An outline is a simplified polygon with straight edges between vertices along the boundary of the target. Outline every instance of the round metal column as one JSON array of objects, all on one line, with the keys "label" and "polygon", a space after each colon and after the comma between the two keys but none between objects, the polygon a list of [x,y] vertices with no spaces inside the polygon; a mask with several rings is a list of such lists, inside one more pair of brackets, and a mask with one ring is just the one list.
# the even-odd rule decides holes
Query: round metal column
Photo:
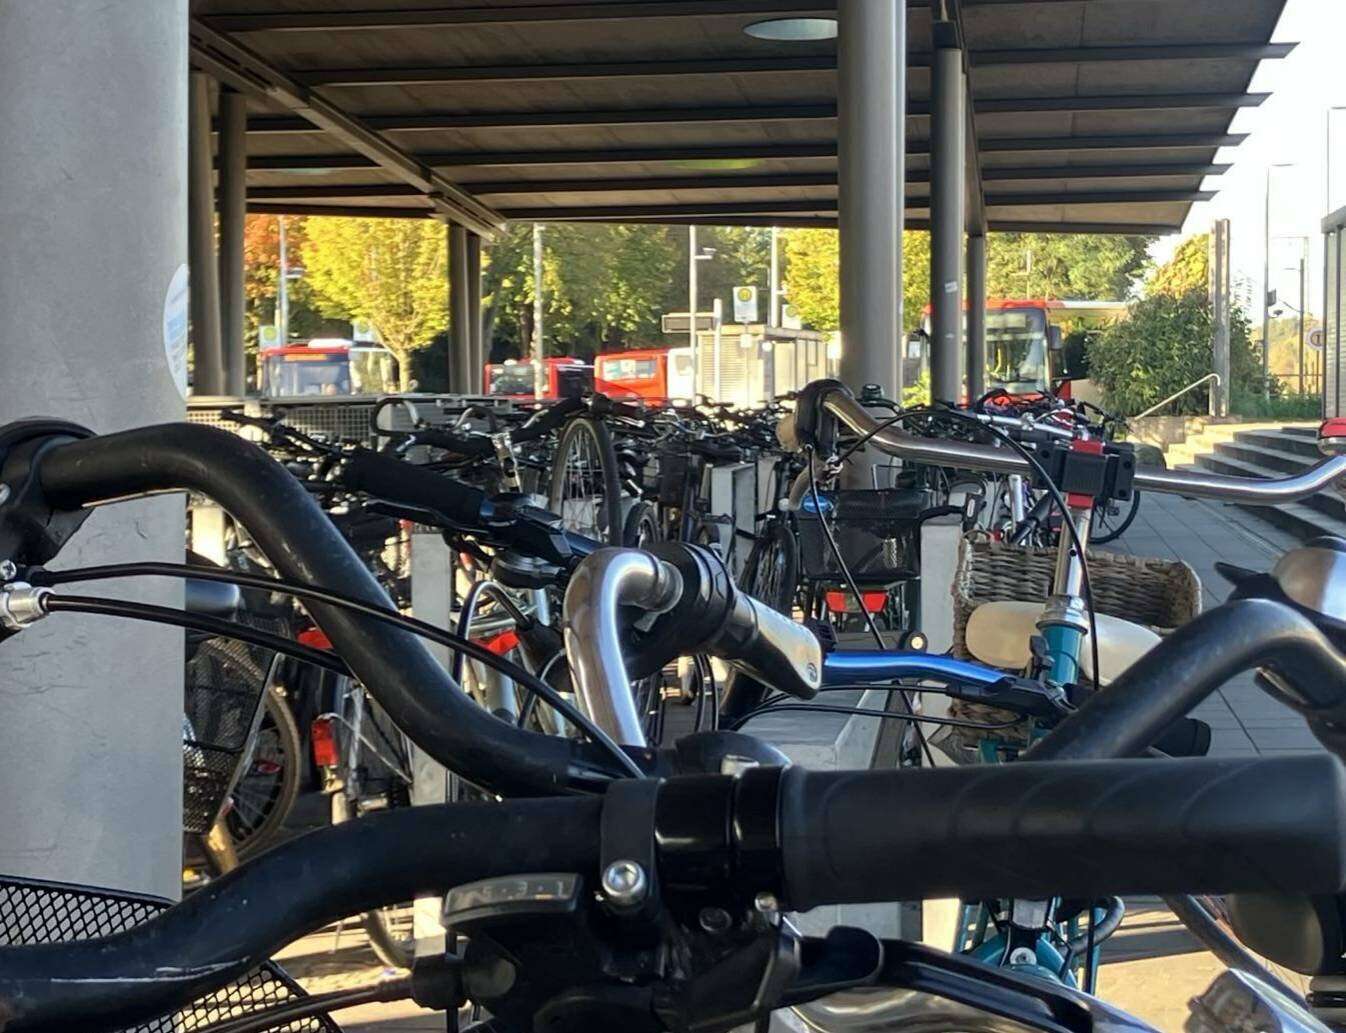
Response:
[{"label": "round metal column", "polygon": [[958,402],[962,391],[962,275],[966,166],[965,137],[965,84],[962,50],[943,46],[935,50],[932,69],[931,278],[932,333],[931,338],[931,394],[933,400]]},{"label": "round metal column", "polygon": [[839,378],[857,391],[865,383],[877,384],[893,398],[901,390],[899,356],[902,333],[902,239],[905,185],[905,137],[906,12],[904,0],[842,0],[838,3],[840,304],[842,343]]},{"label": "round metal column", "polygon": [[222,350],[219,269],[215,241],[215,214],[210,107],[211,78],[204,73],[192,72],[190,78],[188,159],[189,169],[188,221],[191,276],[191,337],[193,348],[193,393],[199,395],[219,395],[225,393],[225,376]]},{"label": "round metal column", "polygon": [[[6,420],[36,415],[65,417],[103,431],[182,418],[185,404],[173,371],[186,369],[188,0],[41,0],[0,4],[0,241],[0,310],[7,344],[0,351],[0,408]],[[96,617],[53,616],[4,643],[4,678],[0,701],[0,873],[177,896],[181,885],[183,631]],[[61,565],[184,559],[184,507],[179,495],[99,508],[60,558]],[[120,583],[106,593],[180,607],[182,587],[171,579]]]},{"label": "round metal column", "polygon": [[219,147],[220,159],[219,208],[220,250],[219,257],[222,349],[225,393],[233,397],[246,394],[245,326],[246,307],[244,241],[245,232],[247,151],[246,134],[247,102],[242,93],[222,87],[219,106],[220,118]]}]

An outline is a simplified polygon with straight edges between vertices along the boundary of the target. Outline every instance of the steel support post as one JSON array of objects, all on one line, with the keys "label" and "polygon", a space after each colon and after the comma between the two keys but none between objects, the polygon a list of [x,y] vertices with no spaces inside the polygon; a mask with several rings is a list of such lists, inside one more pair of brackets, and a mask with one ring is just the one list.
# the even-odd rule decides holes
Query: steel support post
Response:
[{"label": "steel support post", "polygon": [[247,104],[245,95],[224,86],[221,91],[219,107],[219,142],[220,162],[219,197],[221,334],[225,394],[239,396],[246,394],[245,325],[246,308],[244,242],[246,211],[247,138],[246,134]]},{"label": "steel support post", "polygon": [[931,251],[931,294],[932,316],[931,353],[931,400],[958,402],[962,391],[963,328],[962,265],[964,246],[966,170],[966,83],[962,50],[944,45],[935,49],[931,71],[932,94]]},{"label": "steel support post", "polygon": [[471,358],[470,307],[467,230],[455,224],[448,229],[449,267],[450,387],[451,393],[470,393],[473,385],[470,369]]},{"label": "steel support post", "polygon": [[[187,242],[188,0],[41,0],[0,4],[0,242],[0,305],[7,343],[0,350],[0,410],[7,421],[27,416],[59,416],[104,432],[184,418],[187,349]],[[175,897],[181,892],[183,635],[180,629],[94,617],[58,614],[6,641],[4,691],[0,693],[0,753],[5,771],[0,807],[0,873]],[[184,504],[181,496],[162,496],[98,508],[60,556],[63,567],[152,560],[183,561]],[[181,609],[182,585],[170,579],[149,579],[108,593]]]},{"label": "steel support post", "polygon": [[190,96],[188,158],[189,170],[188,210],[191,330],[193,349],[193,393],[199,395],[221,395],[225,389],[221,327],[219,267],[216,254],[214,221],[215,215],[210,100],[211,78],[203,72],[192,72],[190,76]]},{"label": "steel support post", "polygon": [[467,235],[467,253],[468,329],[470,341],[467,392],[474,394],[483,391],[484,365],[486,360],[483,336],[482,311],[482,237],[469,231]]},{"label": "steel support post", "polygon": [[966,264],[967,298],[966,342],[967,352],[966,370],[969,400],[975,400],[985,393],[986,351],[986,301],[987,241],[985,234],[970,234],[967,239],[967,260]]},{"label": "steel support post", "polygon": [[842,349],[839,378],[857,391],[865,383],[875,383],[891,398],[902,390],[899,357],[903,326],[902,299],[902,237],[905,187],[905,150],[906,10],[904,0],[840,0],[838,7],[840,306]]}]

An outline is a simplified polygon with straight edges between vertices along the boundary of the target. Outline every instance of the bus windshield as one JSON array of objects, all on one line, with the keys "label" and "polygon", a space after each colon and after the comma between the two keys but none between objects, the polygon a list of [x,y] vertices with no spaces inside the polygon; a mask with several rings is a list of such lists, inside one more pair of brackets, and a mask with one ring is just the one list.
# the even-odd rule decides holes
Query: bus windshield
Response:
[{"label": "bus windshield", "polygon": [[1017,308],[987,311],[986,319],[987,386],[1001,388],[1012,394],[1027,394],[1045,391],[1049,388],[1047,361],[1047,326],[1045,314],[1041,309]]},{"label": "bus windshield", "polygon": [[491,395],[518,396],[533,396],[535,391],[533,363],[518,363],[516,364],[494,364],[489,367],[489,391]]},{"label": "bus windshield", "polygon": [[265,362],[264,393],[271,397],[334,396],[351,394],[351,364],[346,353],[319,353],[315,352],[268,356]]}]

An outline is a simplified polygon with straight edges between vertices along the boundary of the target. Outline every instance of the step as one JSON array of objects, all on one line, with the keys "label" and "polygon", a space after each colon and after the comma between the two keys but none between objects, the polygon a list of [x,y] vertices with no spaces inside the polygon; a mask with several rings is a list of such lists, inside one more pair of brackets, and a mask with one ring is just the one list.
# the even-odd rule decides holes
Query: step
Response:
[{"label": "step", "polygon": [[[1304,462],[1295,467],[1290,461],[1301,459],[1281,454],[1279,465],[1274,465],[1266,459],[1268,450],[1257,450],[1258,455],[1250,454],[1253,450],[1222,445],[1216,452],[1197,456],[1195,466],[1226,475],[1255,478],[1281,477],[1302,471],[1312,464]],[[1338,490],[1323,490],[1303,500],[1301,504],[1317,510],[1330,518],[1346,519],[1346,497]]]},{"label": "step", "polygon": [[1228,442],[1221,442],[1214,449],[1214,455],[1226,456],[1252,463],[1281,475],[1293,475],[1301,473],[1315,465],[1319,458],[1284,450],[1278,447],[1269,447],[1254,443],[1250,440],[1240,437]]},{"label": "step", "polygon": [[1235,441],[1245,441],[1252,444],[1304,456],[1315,463],[1323,458],[1318,448],[1316,435],[1302,435],[1288,432],[1285,428],[1277,431],[1246,431],[1235,435]]},{"label": "step", "polygon": [[1298,423],[1294,424],[1287,424],[1282,429],[1283,432],[1297,437],[1305,437],[1310,438],[1316,441],[1319,427],[1319,423]]},{"label": "step", "polygon": [[[1238,503],[1240,508],[1301,539],[1306,539],[1326,534],[1346,537],[1346,500],[1336,493],[1320,492],[1300,502],[1271,506]],[[1199,457],[1197,464],[1189,464],[1186,468],[1232,476],[1258,478],[1284,476],[1281,472],[1226,455],[1213,454]]]}]

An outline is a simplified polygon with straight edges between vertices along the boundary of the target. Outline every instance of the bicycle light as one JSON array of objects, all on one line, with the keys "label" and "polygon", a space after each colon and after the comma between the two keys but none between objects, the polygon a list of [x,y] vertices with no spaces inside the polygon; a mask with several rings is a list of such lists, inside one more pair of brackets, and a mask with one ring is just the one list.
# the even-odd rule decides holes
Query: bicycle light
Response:
[{"label": "bicycle light", "polygon": [[1320,426],[1317,439],[1319,451],[1325,455],[1334,456],[1346,454],[1346,418],[1338,417],[1325,420]]}]

